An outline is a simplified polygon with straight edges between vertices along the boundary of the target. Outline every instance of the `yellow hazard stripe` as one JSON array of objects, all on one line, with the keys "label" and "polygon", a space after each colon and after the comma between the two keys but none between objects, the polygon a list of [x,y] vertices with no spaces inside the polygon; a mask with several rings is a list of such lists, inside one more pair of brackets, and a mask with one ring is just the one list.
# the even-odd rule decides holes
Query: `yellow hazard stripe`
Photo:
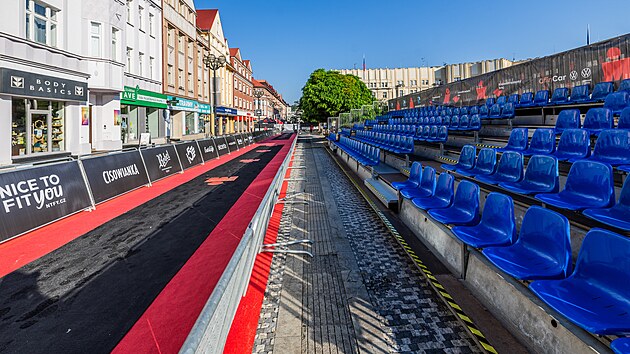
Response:
[{"label": "yellow hazard stripe", "polygon": [[[480,330],[476,326],[472,320],[465,314],[459,305],[457,305],[452,297],[432,274],[423,262],[407,244],[403,237],[399,233],[387,218],[359,186],[355,180],[351,177],[343,166],[335,159],[330,150],[326,149],[333,159],[349,180],[370,206],[407,254],[414,262],[423,275],[427,278],[434,289],[440,296],[444,302],[457,316],[465,325],[465,327],[482,349],[488,353],[498,354],[496,350],[488,341]],[[440,157],[447,160],[451,159]],[[367,185],[371,191],[370,185]]]}]

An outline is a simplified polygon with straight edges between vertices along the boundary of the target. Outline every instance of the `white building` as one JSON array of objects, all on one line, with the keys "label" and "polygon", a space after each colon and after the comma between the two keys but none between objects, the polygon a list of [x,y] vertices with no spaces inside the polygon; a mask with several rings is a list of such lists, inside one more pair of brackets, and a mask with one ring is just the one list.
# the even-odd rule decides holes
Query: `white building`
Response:
[{"label": "white building", "polygon": [[50,157],[71,153],[78,154],[90,152],[89,110],[86,102],[88,98],[87,84],[90,73],[88,62],[82,56],[82,40],[77,40],[78,34],[86,32],[84,24],[76,19],[82,18],[83,1],[49,0],[45,2],[29,0],[15,0],[2,2],[4,16],[0,27],[0,164],[8,164],[33,158]]}]

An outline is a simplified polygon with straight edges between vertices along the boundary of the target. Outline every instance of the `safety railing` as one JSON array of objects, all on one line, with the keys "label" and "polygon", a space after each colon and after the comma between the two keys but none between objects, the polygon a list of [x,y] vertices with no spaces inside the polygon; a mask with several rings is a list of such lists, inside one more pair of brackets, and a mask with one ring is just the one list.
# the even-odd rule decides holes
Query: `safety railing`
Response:
[{"label": "safety railing", "polygon": [[261,248],[272,213],[277,202],[286,172],[297,142],[297,137],[293,142],[289,151],[278,171],[238,246],[182,347],[180,353],[190,354],[195,353],[222,353],[230,328],[238,307],[240,300],[245,294],[253,268],[255,259]]}]

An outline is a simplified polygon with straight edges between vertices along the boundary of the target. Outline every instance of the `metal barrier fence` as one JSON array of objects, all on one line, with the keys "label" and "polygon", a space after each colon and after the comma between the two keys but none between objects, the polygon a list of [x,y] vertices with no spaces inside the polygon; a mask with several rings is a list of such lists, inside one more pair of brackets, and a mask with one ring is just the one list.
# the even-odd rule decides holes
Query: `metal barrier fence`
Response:
[{"label": "metal barrier fence", "polygon": [[195,353],[222,353],[230,328],[238,307],[241,297],[245,295],[252,271],[255,259],[261,248],[274,207],[276,205],[288,166],[298,140],[296,136],[292,144],[289,152],[285,158],[260,205],[231,259],[181,349],[180,353],[190,354]]}]

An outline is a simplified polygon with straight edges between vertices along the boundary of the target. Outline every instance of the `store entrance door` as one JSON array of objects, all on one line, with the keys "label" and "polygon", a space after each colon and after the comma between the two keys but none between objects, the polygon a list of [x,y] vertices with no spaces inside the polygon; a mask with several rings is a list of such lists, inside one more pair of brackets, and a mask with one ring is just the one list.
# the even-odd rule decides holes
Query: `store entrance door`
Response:
[{"label": "store entrance door", "polygon": [[121,139],[123,144],[124,144],[128,143],[129,119],[128,115],[126,114],[122,114],[121,117]]},{"label": "store entrance door", "polygon": [[52,133],[49,128],[51,124],[51,117],[49,111],[41,111],[31,110],[29,116],[29,122],[27,123],[31,128],[30,140],[29,146],[32,153],[47,152],[51,151],[51,137]]}]

